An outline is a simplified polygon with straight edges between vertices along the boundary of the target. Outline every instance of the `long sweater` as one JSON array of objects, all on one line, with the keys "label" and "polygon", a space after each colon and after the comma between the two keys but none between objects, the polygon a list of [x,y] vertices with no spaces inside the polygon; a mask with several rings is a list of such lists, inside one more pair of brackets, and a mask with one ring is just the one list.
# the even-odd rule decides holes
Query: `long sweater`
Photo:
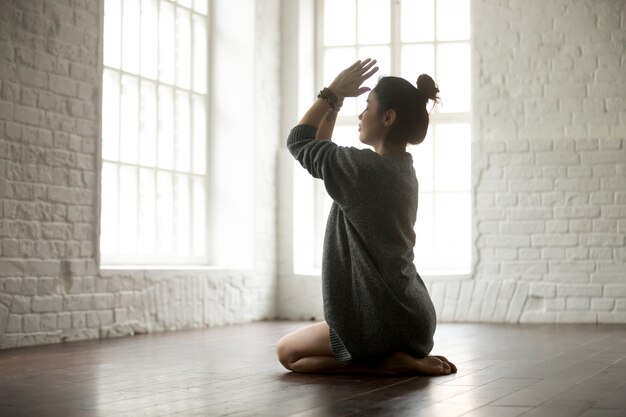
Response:
[{"label": "long sweater", "polygon": [[380,155],[372,151],[339,146],[332,142],[315,140],[316,128],[308,125],[298,125],[291,130],[287,143],[289,151],[313,177],[323,180],[326,190],[333,201],[328,218],[323,246],[322,276],[324,315],[330,329],[330,337],[336,359],[345,365],[351,361],[373,365],[391,353],[401,351],[410,353],[416,357],[426,357],[432,349],[436,320],[435,311],[427,290],[414,265],[415,225],[418,200],[418,184],[414,170],[412,157],[409,153]]}]

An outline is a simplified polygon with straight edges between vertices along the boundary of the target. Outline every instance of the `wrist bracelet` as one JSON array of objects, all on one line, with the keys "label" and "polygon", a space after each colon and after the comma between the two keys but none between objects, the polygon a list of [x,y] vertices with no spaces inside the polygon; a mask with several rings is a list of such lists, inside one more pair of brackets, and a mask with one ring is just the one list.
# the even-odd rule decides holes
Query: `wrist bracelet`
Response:
[{"label": "wrist bracelet", "polygon": [[329,89],[325,87],[318,93],[317,98],[320,98],[328,102],[331,107],[331,111],[338,112],[341,107],[338,103],[338,97]]},{"label": "wrist bracelet", "polygon": [[336,106],[330,109],[330,112],[338,114],[339,113],[342,106],[338,104]]}]

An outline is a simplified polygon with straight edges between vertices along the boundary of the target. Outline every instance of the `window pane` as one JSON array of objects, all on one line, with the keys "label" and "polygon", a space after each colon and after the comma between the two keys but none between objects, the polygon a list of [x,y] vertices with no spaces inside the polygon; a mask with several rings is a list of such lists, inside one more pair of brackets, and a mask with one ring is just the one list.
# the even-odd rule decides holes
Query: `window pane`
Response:
[{"label": "window pane", "polygon": [[415,257],[415,263],[419,271],[433,267],[434,251],[434,224],[433,201],[433,194],[420,191],[419,195],[417,217],[415,228],[416,236],[416,244],[414,249]]},{"label": "window pane", "polygon": [[470,214],[471,210],[469,193],[440,193],[435,195],[435,209],[437,214],[435,220],[435,260],[440,269],[465,270],[469,270],[470,258]]},{"label": "window pane", "polygon": [[401,19],[401,40],[404,42],[421,42],[434,40],[434,0],[402,0],[400,13]]},{"label": "window pane", "polygon": [[189,8],[192,6],[192,0],[178,0],[178,2],[181,6]]},{"label": "window pane", "polygon": [[[328,48],[324,54],[324,62],[323,81],[321,85],[328,86],[341,71],[356,61],[356,48]],[[356,100],[348,98],[344,102],[343,106],[341,110],[341,115],[345,116],[356,115]]]},{"label": "window pane", "polygon": [[176,91],[176,146],[175,150],[176,160],[176,169],[179,171],[190,172],[191,153],[190,116],[190,112],[189,93],[182,91]]},{"label": "window pane", "polygon": [[329,85],[340,72],[356,61],[356,48],[351,47],[349,48],[330,48],[325,51],[324,58],[323,85]]},{"label": "window pane", "polygon": [[120,109],[120,79],[118,73],[105,68],[103,72],[102,110],[103,123],[102,124],[102,156],[104,159],[117,160],[119,153],[119,137],[120,131],[119,127]]},{"label": "window pane", "polygon": [[293,255],[294,271],[300,272],[309,272],[314,266],[316,261],[315,256],[315,246],[316,236],[321,232],[315,229],[316,222],[311,220],[318,214],[315,210],[315,183],[313,178],[302,168],[298,162],[293,160],[293,185],[292,189],[293,197],[293,220],[292,225],[294,236],[292,251]]},{"label": "window pane", "polygon": [[165,0],[161,0],[160,5],[159,28],[159,79],[163,82],[170,84],[174,84],[175,56],[174,43],[175,25],[174,6]]},{"label": "window pane", "polygon": [[193,160],[193,172],[196,174],[205,174],[206,170],[206,154],[207,150],[206,145],[207,141],[206,124],[206,109],[205,100],[203,96],[194,95],[193,100],[193,150],[192,154]]},{"label": "window pane", "polygon": [[200,256],[206,254],[206,199],[205,184],[202,178],[195,177],[193,180],[193,255]]},{"label": "window pane", "polygon": [[174,100],[172,88],[161,85],[158,90],[159,94],[159,112],[158,155],[158,165],[160,168],[173,169],[173,155],[174,119]]},{"label": "window pane", "polygon": [[419,184],[419,193],[433,191],[433,144],[432,125],[428,130],[425,140],[420,145],[410,146],[406,149],[412,154],[414,166]]},{"label": "window pane", "polygon": [[142,0],[141,7],[141,76],[156,80],[158,65],[157,57],[158,45],[158,28],[157,24],[158,20],[158,5],[157,0]]},{"label": "window pane", "polygon": [[199,13],[206,15],[208,11],[208,0],[194,0],[194,9]]},{"label": "window pane", "polygon": [[435,77],[435,70],[434,47],[432,44],[426,44],[422,45],[406,45],[401,48],[401,76],[409,81],[414,85],[416,85],[418,76],[423,73],[425,73],[432,77]]},{"label": "window pane", "polygon": [[389,0],[358,0],[358,44],[377,44],[388,43],[390,38],[390,7]]},{"label": "window pane", "polygon": [[138,211],[137,198],[137,168],[130,166],[122,165],[120,168],[120,198],[119,202],[120,212],[120,226],[119,253],[126,255],[132,255],[136,253],[137,245],[137,215]]},{"label": "window pane", "polygon": [[328,46],[347,45],[355,44],[356,38],[356,5],[355,0],[325,0],[324,5],[325,14],[324,15],[324,44]]},{"label": "window pane", "polygon": [[138,251],[140,254],[149,255],[154,253],[156,240],[156,209],[155,205],[156,199],[156,179],[155,170],[151,169],[143,168],[140,169],[139,204],[139,220],[138,243]]},{"label": "window pane", "polygon": [[468,43],[452,43],[450,44],[439,44],[437,51],[437,71],[436,80],[441,90],[442,104],[439,108],[439,112],[468,112],[470,108],[470,48]]},{"label": "window pane", "polygon": [[358,125],[355,118],[355,125],[345,126],[336,126],[334,130],[332,140],[336,143],[341,146],[348,146],[360,148],[362,149],[368,147],[361,143],[359,139]]},{"label": "window pane", "polygon": [[470,181],[470,158],[467,156],[471,153],[470,125],[465,123],[445,124],[444,123],[435,125],[435,137],[434,141],[435,149],[435,189],[438,191],[463,191],[470,190],[471,186]]},{"label": "window pane", "polygon": [[138,23],[140,19],[139,1],[123,1],[122,40],[122,67],[125,71],[137,74],[139,73],[139,44],[140,36]]},{"label": "window pane", "polygon": [[150,166],[155,166],[156,162],[157,116],[157,103],[156,86],[153,82],[147,81],[141,81],[141,108],[140,131],[140,141],[139,164]]},{"label": "window pane", "polygon": [[[377,46],[375,47],[360,47],[358,51],[358,59],[372,58],[377,60],[376,66],[379,67],[379,71],[363,83],[363,85],[373,89],[376,85],[380,77],[388,75],[391,75],[391,67],[390,46]],[[357,104],[357,111],[360,113],[366,106],[366,101],[369,93],[365,93],[356,98]]]},{"label": "window pane", "polygon": [[190,180],[187,176],[177,175],[176,178],[176,193],[175,204],[176,222],[175,226],[176,236],[176,251],[178,255],[185,255],[189,253],[191,237],[190,234],[190,226],[189,222],[191,218],[190,192],[189,188],[190,184]]},{"label": "window pane", "polygon": [[121,20],[121,0],[108,0],[104,2],[104,21],[103,52],[103,61],[104,65],[114,68],[120,68],[121,30],[120,24]]},{"label": "window pane", "polygon": [[389,46],[371,46],[367,47],[359,47],[358,52],[358,59],[363,60],[367,58],[371,58],[377,61],[376,66],[380,69],[374,75],[367,80],[363,85],[373,88],[381,76],[391,75],[392,71],[391,64],[391,54]]},{"label": "window pane", "polygon": [[118,231],[118,173],[116,164],[103,162],[102,169],[102,194],[107,198],[102,198],[101,207],[101,228],[100,249],[103,254],[112,254],[117,253]]},{"label": "window pane", "polygon": [[[344,102],[339,115],[342,116],[349,116],[354,118],[354,120],[358,120],[356,118],[363,109],[362,107],[358,107],[356,98],[349,97],[344,99]],[[366,96],[369,93],[365,93]]]},{"label": "window pane", "polygon": [[[314,221],[316,231],[324,231],[328,220],[328,216],[333,202],[321,181],[315,181],[315,190],[316,194],[315,203],[316,204],[315,209],[316,216]],[[314,250],[315,248],[314,261],[314,268],[321,268],[322,264],[322,258],[324,242],[324,234],[317,232],[315,235]]]},{"label": "window pane", "polygon": [[199,93],[206,93],[207,75],[207,40],[206,19],[203,17],[194,16],[193,23],[193,46],[194,50],[193,59],[193,90]]},{"label": "window pane", "polygon": [[157,217],[159,220],[157,223],[157,253],[160,255],[169,255],[173,254],[173,192],[173,185],[172,174],[168,172],[157,172]]},{"label": "window pane", "polygon": [[176,12],[176,83],[178,87],[189,89],[191,80],[191,26],[190,15],[188,11],[180,8],[178,8]]},{"label": "window pane", "polygon": [[469,0],[437,0],[437,39],[446,41],[449,40],[467,40],[470,36],[470,27]]},{"label": "window pane", "polygon": [[137,163],[139,130],[139,88],[138,81],[135,77],[131,76],[122,75],[121,96],[121,117],[120,142],[120,160],[124,162],[133,163]]}]

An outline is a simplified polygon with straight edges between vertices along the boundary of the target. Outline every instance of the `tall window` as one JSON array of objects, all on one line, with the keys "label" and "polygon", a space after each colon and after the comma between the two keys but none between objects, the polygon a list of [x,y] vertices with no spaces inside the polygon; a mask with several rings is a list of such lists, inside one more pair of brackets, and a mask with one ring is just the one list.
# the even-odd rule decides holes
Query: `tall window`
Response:
[{"label": "tall window", "polygon": [[207,68],[208,0],[105,0],[103,47],[102,142],[102,186],[101,253],[103,263],[114,264],[138,263],[142,264],[203,263],[207,260],[206,216],[207,194]]},{"label": "tall window", "polygon": [[[318,0],[318,86],[327,86],[338,72],[356,60],[369,57],[377,59],[380,71],[365,84],[373,88],[379,76],[396,75],[415,83],[419,74],[426,73],[432,76],[440,86],[442,103],[431,115],[431,123],[425,142],[407,149],[412,153],[419,184],[419,206],[416,226],[417,240],[415,249],[417,270],[424,274],[467,274],[470,269],[471,204],[470,161],[471,126],[470,51],[469,0]],[[364,109],[367,93],[357,99],[346,99],[337,121],[333,140],[341,145],[362,147],[358,140],[357,116]],[[321,248],[324,225],[330,202],[321,184],[315,185],[316,217],[314,239],[314,250]],[[296,243],[296,264],[303,264],[306,256],[301,249],[307,246]],[[314,266],[318,267],[321,257],[319,252],[313,254]]]}]

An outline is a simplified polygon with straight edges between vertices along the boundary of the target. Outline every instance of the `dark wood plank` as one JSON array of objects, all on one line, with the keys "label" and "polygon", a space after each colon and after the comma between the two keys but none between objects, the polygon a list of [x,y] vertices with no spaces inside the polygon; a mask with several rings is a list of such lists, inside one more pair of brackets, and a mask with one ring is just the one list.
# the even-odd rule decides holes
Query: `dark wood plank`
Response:
[{"label": "dark wood plank", "polygon": [[450,417],[455,416],[583,416],[626,415],[626,326],[443,324],[438,328],[435,353],[446,355],[459,366],[459,374],[434,378],[414,376],[308,375],[288,373],[277,362],[274,351],[275,342],[283,335],[307,324],[295,322],[262,322],[207,329],[0,351],[0,416],[54,416],[132,416],[296,416],[303,417],[360,415],[365,416],[425,415]]}]

